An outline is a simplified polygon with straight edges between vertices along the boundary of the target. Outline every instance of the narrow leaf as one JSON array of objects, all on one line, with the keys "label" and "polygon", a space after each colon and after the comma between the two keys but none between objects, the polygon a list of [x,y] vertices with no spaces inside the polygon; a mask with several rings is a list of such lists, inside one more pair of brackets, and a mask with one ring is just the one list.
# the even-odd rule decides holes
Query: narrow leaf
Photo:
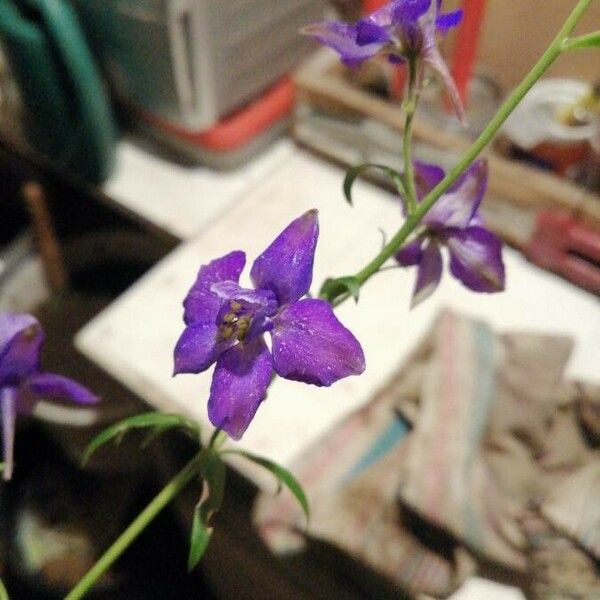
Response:
[{"label": "narrow leaf", "polygon": [[200,503],[195,507],[193,520],[188,558],[188,571],[193,570],[201,560],[207,548],[212,536],[213,530],[205,524]]},{"label": "narrow leaf", "polygon": [[342,294],[347,293],[351,294],[355,301],[358,303],[360,291],[360,282],[353,276],[345,276],[338,278],[329,278],[324,282],[320,291],[320,297],[326,299],[331,302]]},{"label": "narrow leaf", "polygon": [[195,509],[191,535],[190,548],[188,558],[188,570],[192,571],[201,559],[210,541],[213,529],[210,525],[213,515],[221,508],[224,496],[226,473],[226,465],[216,452],[210,451],[206,456],[206,460],[199,474],[203,479],[203,489],[201,498]]},{"label": "narrow leaf", "polygon": [[384,165],[374,164],[362,164],[348,169],[343,184],[344,195],[348,203],[353,204],[351,193],[352,187],[357,177],[359,177],[362,173],[368,169],[377,169],[383,172],[394,184],[399,194],[404,194],[404,187],[400,173],[391,168]]},{"label": "narrow leaf", "polygon": [[213,514],[221,508],[224,497],[224,493],[226,476],[226,465],[217,453],[211,451],[206,462],[205,467],[200,474],[203,477],[205,485],[205,498],[202,504],[202,509],[206,517],[208,523]]},{"label": "narrow leaf", "polygon": [[157,428],[161,433],[169,429],[176,428],[181,428],[198,436],[198,428],[194,423],[179,415],[156,412],[151,412],[127,418],[106,428],[91,441],[85,450],[82,461],[84,465],[86,464],[95,451],[113,439],[118,444],[124,435],[132,429]]},{"label": "narrow leaf", "polygon": [[301,485],[293,475],[288,470],[274,462],[242,450],[228,450],[227,453],[236,454],[240,455],[270,471],[280,483],[287,487],[297,500],[301,507],[308,522],[310,516],[310,510],[308,500]]}]

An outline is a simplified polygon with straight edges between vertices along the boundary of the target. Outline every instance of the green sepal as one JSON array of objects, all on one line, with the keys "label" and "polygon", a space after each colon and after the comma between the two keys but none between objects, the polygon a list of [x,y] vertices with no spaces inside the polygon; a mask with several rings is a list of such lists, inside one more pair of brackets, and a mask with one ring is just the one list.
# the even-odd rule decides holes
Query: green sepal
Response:
[{"label": "green sepal", "polygon": [[345,293],[349,293],[354,299],[356,303],[358,303],[360,291],[360,284],[357,278],[353,276],[345,276],[338,278],[328,278],[323,284],[320,291],[319,296],[327,301],[332,302],[339,296]]},{"label": "green sepal", "polygon": [[382,171],[395,185],[398,193],[403,194],[404,192],[404,186],[401,174],[395,170],[384,165],[366,163],[350,168],[346,173],[343,184],[343,189],[345,197],[348,203],[352,205],[351,189],[357,177],[359,176],[368,169],[377,169]]},{"label": "green sepal", "polygon": [[563,51],[591,48],[600,48],[600,31],[596,31],[588,34],[565,40],[563,47]]},{"label": "green sepal", "polygon": [[295,477],[288,470],[274,462],[243,450],[227,450],[226,453],[240,455],[261,466],[273,474],[277,480],[279,486],[283,485],[289,489],[300,505],[302,509],[307,521],[310,519],[310,509],[307,497],[301,485]]},{"label": "green sepal", "polygon": [[211,520],[214,514],[221,508],[224,497],[226,474],[226,466],[218,454],[211,450],[207,450],[205,462],[201,469],[199,474],[203,479],[203,489],[201,498],[195,508],[190,541],[190,547],[188,557],[188,571],[193,570],[202,558],[212,536],[213,529],[211,525]]},{"label": "green sepal", "polygon": [[[196,424],[180,415],[157,412],[149,412],[124,419],[110,426],[97,435],[88,445],[84,452],[81,464],[85,465],[93,454],[101,447],[110,441],[115,440],[117,444],[121,441],[125,434],[134,429],[153,428],[149,439],[153,439],[157,436],[170,429],[176,428],[180,428],[191,434],[197,439],[199,435],[199,430]],[[147,439],[146,444],[150,441]]]}]

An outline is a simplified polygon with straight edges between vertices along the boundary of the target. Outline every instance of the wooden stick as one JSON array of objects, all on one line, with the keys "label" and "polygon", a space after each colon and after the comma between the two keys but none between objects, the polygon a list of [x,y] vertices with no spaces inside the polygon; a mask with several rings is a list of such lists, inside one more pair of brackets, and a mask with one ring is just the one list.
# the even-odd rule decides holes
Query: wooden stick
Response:
[{"label": "wooden stick", "polygon": [[53,292],[62,292],[68,287],[68,277],[59,243],[48,208],[45,194],[43,188],[38,182],[30,181],[22,185],[22,194],[28,211],[31,217],[35,238],[42,262],[47,283]]}]

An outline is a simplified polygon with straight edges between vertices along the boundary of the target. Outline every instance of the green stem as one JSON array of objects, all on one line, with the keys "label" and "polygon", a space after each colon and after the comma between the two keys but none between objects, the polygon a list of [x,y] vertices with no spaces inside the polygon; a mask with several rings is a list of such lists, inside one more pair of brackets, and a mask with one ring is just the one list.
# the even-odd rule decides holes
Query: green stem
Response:
[{"label": "green stem", "polygon": [[69,593],[64,600],[77,600],[83,597],[149,524],[200,472],[206,456],[206,451],[201,451],[162,489],[148,505],[123,532],[86,574]]},{"label": "green stem", "polygon": [[6,588],[2,580],[0,578],[0,600],[9,600],[9,596]]},{"label": "green stem", "polygon": [[406,116],[403,137],[404,179],[404,186],[406,191],[407,213],[411,214],[415,212],[417,203],[412,155],[412,126],[418,100],[417,85],[417,59],[412,57],[409,61],[409,73],[408,96],[405,105],[405,112]]},{"label": "green stem", "polygon": [[222,429],[220,428],[216,428],[213,432],[209,441],[208,448],[211,449],[215,446],[220,438],[222,433]]},{"label": "green stem", "polygon": [[[410,213],[403,225],[384,247],[378,255],[354,276],[361,286],[378,271],[384,263],[396,253],[433,205],[476,158],[492,139],[518,104],[532,87],[562,52],[565,42],[585,11],[593,0],[580,0],[570,15],[554,40],[533,68],[520,84],[507,99],[479,137],[444,178],[417,206],[414,212]],[[347,298],[348,294],[339,298],[333,303],[337,306]]]}]

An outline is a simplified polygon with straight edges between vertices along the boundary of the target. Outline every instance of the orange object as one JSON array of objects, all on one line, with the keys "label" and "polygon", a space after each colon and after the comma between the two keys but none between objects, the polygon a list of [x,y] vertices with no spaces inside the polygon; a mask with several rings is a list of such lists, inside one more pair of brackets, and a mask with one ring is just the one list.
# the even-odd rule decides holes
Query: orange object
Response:
[{"label": "orange object", "polygon": [[218,122],[215,126],[207,130],[197,131],[186,129],[147,113],[143,113],[144,118],[158,129],[198,147],[215,152],[227,152],[237,150],[291,112],[294,104],[295,88],[292,79],[286,76],[266,92],[258,99],[227,117]]},{"label": "orange object", "polygon": [[485,10],[485,0],[462,0],[463,18],[456,40],[452,66],[452,73],[461,99],[464,105],[468,104],[469,83],[473,74],[474,65],[477,55],[479,37]]},{"label": "orange object", "polygon": [[385,4],[386,4],[387,0],[363,0],[362,7],[363,14],[366,15],[370,14],[376,10],[380,8]]},{"label": "orange object", "polygon": [[569,170],[572,166],[583,162],[588,152],[588,144],[587,140],[573,140],[573,141],[561,143],[552,141],[539,143],[531,150],[531,154],[535,157],[552,166],[553,170],[562,176],[567,176]]},{"label": "orange object", "polygon": [[530,240],[524,251],[529,260],[542,267],[557,273],[579,286],[595,294],[600,294],[600,232],[596,229],[583,223],[577,218],[569,214],[558,211],[546,210],[537,214],[536,227]]}]

